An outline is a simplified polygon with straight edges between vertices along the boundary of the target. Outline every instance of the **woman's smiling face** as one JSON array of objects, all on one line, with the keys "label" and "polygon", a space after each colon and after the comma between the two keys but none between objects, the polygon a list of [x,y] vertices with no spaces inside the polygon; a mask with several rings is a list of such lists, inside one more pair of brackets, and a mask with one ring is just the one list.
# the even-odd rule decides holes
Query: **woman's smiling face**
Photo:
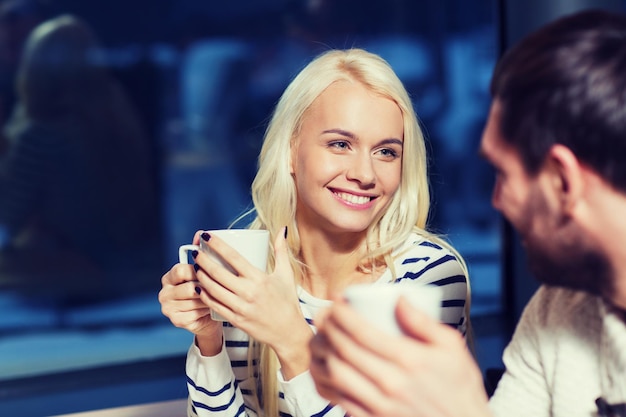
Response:
[{"label": "woman's smiling face", "polygon": [[401,110],[395,102],[375,94],[358,82],[339,81],[332,84],[315,100],[304,116],[300,133],[292,150],[292,162],[291,171],[296,184],[297,200],[296,216],[299,228],[322,229],[329,233],[359,233],[365,231],[376,217],[386,208],[400,184],[401,179],[404,125]]}]

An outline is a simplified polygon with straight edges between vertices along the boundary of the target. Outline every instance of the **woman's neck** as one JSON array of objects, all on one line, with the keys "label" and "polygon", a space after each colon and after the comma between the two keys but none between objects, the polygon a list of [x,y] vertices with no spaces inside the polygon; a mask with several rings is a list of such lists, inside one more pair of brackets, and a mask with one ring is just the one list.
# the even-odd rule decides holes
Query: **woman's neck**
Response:
[{"label": "woman's neck", "polygon": [[302,287],[313,296],[324,299],[330,299],[339,294],[348,286],[352,284],[376,281],[385,268],[379,268],[372,271],[363,271],[360,267],[360,262],[366,254],[366,248],[365,235],[356,238],[354,234],[343,236],[330,236],[321,232],[309,233],[300,233],[301,245],[301,258],[307,266],[301,281]]}]

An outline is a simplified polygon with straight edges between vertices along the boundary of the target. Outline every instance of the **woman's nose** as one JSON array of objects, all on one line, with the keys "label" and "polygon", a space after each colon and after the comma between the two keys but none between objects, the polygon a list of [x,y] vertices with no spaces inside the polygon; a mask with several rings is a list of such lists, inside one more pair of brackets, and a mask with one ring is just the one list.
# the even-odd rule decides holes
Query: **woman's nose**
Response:
[{"label": "woman's nose", "polygon": [[347,171],[347,175],[348,179],[353,180],[359,182],[363,186],[374,185],[376,181],[376,175],[371,157],[368,155],[359,156],[355,156],[351,162],[351,165]]}]

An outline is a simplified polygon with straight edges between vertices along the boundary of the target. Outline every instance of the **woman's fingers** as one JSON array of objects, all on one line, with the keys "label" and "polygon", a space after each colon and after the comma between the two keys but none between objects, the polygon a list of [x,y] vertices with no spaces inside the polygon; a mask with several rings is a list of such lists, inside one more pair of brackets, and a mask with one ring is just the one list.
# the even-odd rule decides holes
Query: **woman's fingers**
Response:
[{"label": "woman's fingers", "polygon": [[173,266],[167,273],[163,275],[161,282],[163,287],[172,286],[177,286],[184,283],[196,280],[196,276],[193,265],[181,264],[180,263]]},{"label": "woman's fingers", "polygon": [[200,244],[201,235],[206,232],[203,230],[199,230],[195,232],[194,237],[192,241],[193,244],[198,245]]},{"label": "woman's fingers", "polygon": [[210,273],[203,268],[198,269],[196,273],[201,289],[199,296],[206,305],[212,308],[215,312],[227,317],[228,311],[231,311],[241,305],[240,298],[242,292],[242,285],[233,282],[233,281],[242,279],[233,275],[210,259],[203,260],[203,266],[210,270]]},{"label": "woman's fingers", "polygon": [[185,328],[191,331],[195,322],[199,320],[203,317],[210,314],[210,310],[195,291],[193,282],[188,282],[174,287],[166,287],[160,291],[159,298],[162,313],[177,327]]},{"label": "woman's fingers", "polygon": [[[258,269],[251,265],[246,258],[216,235],[211,235],[207,232],[202,234],[203,244],[213,252],[230,267],[230,271],[232,273],[239,276],[244,276],[248,277],[256,275],[258,273]],[[202,261],[211,258],[202,252],[198,257]],[[208,265],[218,265],[228,271],[229,268],[224,268],[219,262],[214,262]],[[212,277],[214,271],[206,269]],[[195,262],[199,262],[197,258]]]},{"label": "woman's fingers", "polygon": [[[224,266],[205,253],[199,253],[195,259],[200,268],[197,272],[198,279],[206,293],[204,300],[214,311],[228,318],[231,314],[245,316],[247,306],[255,304],[264,281],[268,277],[266,271],[262,271],[252,265],[238,252],[217,236],[202,236],[205,245],[228,263],[230,268]],[[285,236],[285,228],[282,232],[278,233],[275,242],[275,253],[276,259],[274,275],[281,277],[285,274],[293,283],[293,274],[291,270]]]},{"label": "woman's fingers", "polygon": [[170,314],[172,315],[166,315],[170,320],[174,326],[192,331],[193,332],[198,321],[205,317],[210,316],[210,309],[204,305],[200,304],[197,308],[184,311],[177,311]]}]

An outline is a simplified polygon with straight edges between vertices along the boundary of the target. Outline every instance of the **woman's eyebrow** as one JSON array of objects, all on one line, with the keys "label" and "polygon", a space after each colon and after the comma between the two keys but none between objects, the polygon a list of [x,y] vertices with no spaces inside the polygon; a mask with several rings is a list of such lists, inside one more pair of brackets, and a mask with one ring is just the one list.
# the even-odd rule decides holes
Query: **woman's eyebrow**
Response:
[{"label": "woman's eyebrow", "polygon": [[322,133],[324,134],[329,133],[340,134],[340,135],[348,137],[352,139],[357,139],[356,135],[353,133],[342,129],[334,128],[332,129],[328,129],[323,131]]},{"label": "woman's eyebrow", "polygon": [[395,144],[396,144],[402,147],[403,147],[403,141],[399,139],[395,138],[386,138],[388,139],[384,139],[378,143],[380,144],[378,145]]},{"label": "woman's eyebrow", "polygon": [[[353,133],[342,129],[334,128],[332,129],[328,129],[321,132],[324,134],[330,133],[334,134],[338,134],[349,138],[354,140],[358,140],[358,137]],[[395,138],[387,138],[380,141],[377,145],[392,144],[396,144],[403,147],[403,141],[399,139]]]}]

